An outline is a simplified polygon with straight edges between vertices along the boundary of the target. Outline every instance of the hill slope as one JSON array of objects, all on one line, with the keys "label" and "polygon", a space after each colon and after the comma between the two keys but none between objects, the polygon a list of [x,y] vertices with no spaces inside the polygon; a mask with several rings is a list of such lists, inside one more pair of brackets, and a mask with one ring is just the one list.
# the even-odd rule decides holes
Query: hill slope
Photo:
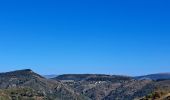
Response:
[{"label": "hill slope", "polygon": [[[147,79],[135,79],[131,77],[114,75],[93,74],[92,74],[65,74],[67,75],[62,75],[52,79],[57,80],[59,80],[64,84],[72,88],[73,90],[78,92],[92,99],[93,100],[132,100],[142,98],[148,95],[149,94],[153,93],[157,90],[155,89],[164,90],[165,93],[165,88],[170,86],[169,82],[162,80],[156,80],[158,81]],[[167,88],[167,90],[170,90],[170,88]],[[167,94],[170,92],[166,92]]]},{"label": "hill slope", "polygon": [[[29,69],[24,69],[26,70],[20,70],[4,73],[0,73],[0,100],[168,100],[170,92],[170,80],[166,79],[162,79],[162,77],[157,74],[156,75],[157,77],[153,79],[154,78],[148,80],[147,78],[139,77],[135,78],[126,76],[115,75],[93,74],[70,74],[60,75],[56,77],[51,79],[47,79]],[[169,74],[163,74],[164,77],[168,77]],[[155,77],[155,74],[150,75]]]},{"label": "hill slope", "polygon": [[35,73],[31,70],[29,69],[25,69],[27,70],[20,70],[11,72],[3,73],[0,74],[0,88],[3,92],[3,90],[7,91],[6,90],[10,91],[10,89],[19,90],[21,90],[21,88],[28,88],[41,94],[46,98],[50,100],[50,99],[52,100],[57,99],[68,100],[68,99],[72,100],[80,98],[82,99],[84,97],[80,95],[81,94],[75,92],[71,89],[65,85],[60,82],[51,80],[47,80],[47,79]]}]

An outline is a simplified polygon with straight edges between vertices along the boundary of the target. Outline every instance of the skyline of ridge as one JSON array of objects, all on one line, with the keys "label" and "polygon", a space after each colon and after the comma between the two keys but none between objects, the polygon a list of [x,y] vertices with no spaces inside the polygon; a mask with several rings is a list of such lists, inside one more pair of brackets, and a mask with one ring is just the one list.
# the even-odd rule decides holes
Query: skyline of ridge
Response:
[{"label": "skyline of ridge", "polygon": [[153,75],[170,75],[170,72],[166,72],[156,73],[152,73],[140,75],[136,75],[136,76],[135,75],[131,75],[119,74],[113,74],[115,73],[111,74],[99,73],[68,73],[58,74],[54,73],[53,75],[53,73],[49,74],[45,74],[47,75],[38,73],[37,72],[31,69],[19,69],[17,70],[12,70],[4,72],[0,72],[0,74],[3,74],[15,72],[31,72],[36,73],[43,76],[43,77],[48,76],[55,76],[56,77],[62,75],[112,75],[110,76],[114,75],[123,76],[128,76],[126,77],[130,76],[128,77],[141,77]]}]

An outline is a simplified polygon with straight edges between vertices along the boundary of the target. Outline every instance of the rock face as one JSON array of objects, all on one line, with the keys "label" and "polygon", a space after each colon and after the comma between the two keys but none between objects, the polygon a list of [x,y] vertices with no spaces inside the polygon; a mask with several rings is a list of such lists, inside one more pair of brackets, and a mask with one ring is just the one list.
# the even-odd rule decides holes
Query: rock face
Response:
[{"label": "rock face", "polygon": [[20,70],[4,73],[0,73],[0,100],[157,100],[157,99],[154,98],[158,98],[158,100],[166,100],[170,97],[170,80],[166,79],[167,80],[156,80],[141,78],[137,79],[132,77],[116,75],[93,74],[70,74],[60,75],[54,78],[50,79],[45,78],[29,69],[24,69],[26,70]]}]

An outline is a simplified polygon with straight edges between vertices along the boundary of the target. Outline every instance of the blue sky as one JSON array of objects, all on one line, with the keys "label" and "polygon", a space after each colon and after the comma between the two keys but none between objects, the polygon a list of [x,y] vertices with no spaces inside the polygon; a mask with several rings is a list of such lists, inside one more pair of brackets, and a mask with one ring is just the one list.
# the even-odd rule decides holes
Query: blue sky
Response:
[{"label": "blue sky", "polygon": [[0,66],[2,72],[20,69],[30,68],[41,74],[52,74],[75,73],[98,73],[113,74],[134,75],[138,75],[161,72],[170,72],[170,0],[0,0]]}]

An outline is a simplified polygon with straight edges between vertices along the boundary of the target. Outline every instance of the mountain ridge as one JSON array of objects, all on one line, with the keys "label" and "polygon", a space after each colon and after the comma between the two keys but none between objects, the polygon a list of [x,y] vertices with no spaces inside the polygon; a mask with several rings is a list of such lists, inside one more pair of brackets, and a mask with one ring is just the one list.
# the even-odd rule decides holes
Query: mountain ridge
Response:
[{"label": "mountain ridge", "polygon": [[[0,73],[0,95],[3,99],[1,100],[16,100],[17,98],[21,98],[17,100],[56,100],[110,100],[144,100],[148,98],[155,98],[155,95],[159,94],[159,97],[162,98],[169,96],[170,90],[170,79],[162,80],[159,79],[163,77],[161,77],[157,80],[151,79],[146,79],[142,78],[147,76],[135,77],[119,75],[95,74],[67,74],[59,75],[53,78],[46,78],[36,73],[30,69],[22,69],[24,70],[19,70],[8,72]],[[161,75],[168,75],[170,74],[165,73],[161,74]],[[160,74],[151,74],[153,77],[153,75],[157,75],[159,76]]]},{"label": "mountain ridge", "polygon": [[170,73],[166,73],[168,72],[164,73],[159,73],[151,74],[140,76],[134,77],[137,79],[145,79],[158,80],[169,80],[170,78]]}]

